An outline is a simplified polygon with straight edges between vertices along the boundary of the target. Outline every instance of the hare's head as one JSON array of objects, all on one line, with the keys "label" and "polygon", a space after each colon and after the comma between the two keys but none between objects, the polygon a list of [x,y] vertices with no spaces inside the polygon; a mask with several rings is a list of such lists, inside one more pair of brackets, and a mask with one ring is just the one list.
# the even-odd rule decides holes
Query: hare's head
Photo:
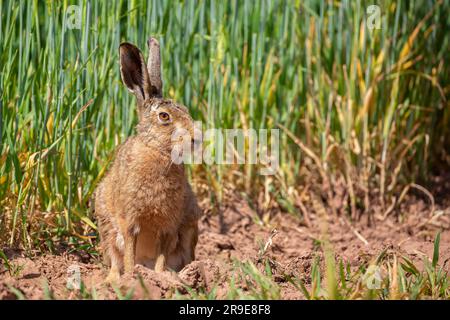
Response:
[{"label": "hare's head", "polygon": [[148,39],[149,55],[147,65],[140,50],[135,46],[129,43],[122,43],[119,48],[120,60],[120,68],[122,80],[127,87],[137,98],[137,107],[139,119],[138,130],[138,135],[149,143],[163,151],[171,151],[174,140],[174,136],[180,136],[178,132],[183,131],[190,136],[192,143],[194,140],[194,124],[187,108],[183,105],[175,103],[174,101],[162,98],[161,62],[159,45],[155,38]]}]

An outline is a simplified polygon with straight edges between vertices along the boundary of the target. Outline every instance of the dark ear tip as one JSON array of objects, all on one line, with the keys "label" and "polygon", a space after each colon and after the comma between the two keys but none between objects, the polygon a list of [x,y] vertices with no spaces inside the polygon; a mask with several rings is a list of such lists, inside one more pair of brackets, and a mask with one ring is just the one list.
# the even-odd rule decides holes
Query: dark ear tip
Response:
[{"label": "dark ear tip", "polygon": [[119,46],[119,54],[121,58],[125,56],[133,57],[133,59],[141,59],[142,57],[141,58],[142,55],[139,49],[139,48],[132,44],[127,42],[122,42]]},{"label": "dark ear tip", "polygon": [[119,49],[119,50],[124,49],[133,49],[137,47],[132,44],[128,42],[122,42],[121,44],[120,42]]}]

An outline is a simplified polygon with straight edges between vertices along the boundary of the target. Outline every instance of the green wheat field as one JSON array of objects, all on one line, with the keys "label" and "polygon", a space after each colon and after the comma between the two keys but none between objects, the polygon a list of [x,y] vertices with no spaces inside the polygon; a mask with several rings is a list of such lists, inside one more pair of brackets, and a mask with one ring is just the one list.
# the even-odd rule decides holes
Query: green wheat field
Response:
[{"label": "green wheat field", "polygon": [[[0,258],[6,268],[11,265],[1,248],[17,248],[35,254],[52,252],[59,242],[69,243],[75,250],[96,252],[97,232],[91,201],[93,192],[111,162],[116,146],[133,134],[137,119],[134,97],[126,90],[119,77],[118,46],[123,41],[134,43],[146,52],[146,40],[151,35],[160,40],[163,65],[164,95],[188,106],[194,119],[203,122],[204,128],[280,129],[280,166],[274,176],[258,175],[258,165],[192,165],[187,171],[199,198],[206,199],[213,213],[224,203],[226,190],[234,190],[252,204],[263,196],[262,213],[271,206],[302,221],[306,218],[296,204],[296,195],[306,187],[324,202],[329,214],[341,214],[351,223],[365,219],[371,221],[375,208],[386,209],[413,189],[427,198],[430,177],[450,166],[450,3],[446,1],[353,1],[347,0],[173,1],[87,1],[1,0],[0,7]],[[450,278],[439,263],[439,236],[435,236],[435,258],[421,272],[412,264],[392,265],[382,293],[360,294],[368,298],[392,297],[393,284],[408,298],[450,298]],[[328,298],[352,298],[360,289],[348,290],[352,277],[344,277],[344,268],[327,260]],[[251,274],[262,289],[250,296],[258,298],[280,298],[269,274],[260,273],[250,265],[240,265],[241,271]],[[293,278],[292,282],[308,298],[317,298],[321,283],[317,265],[311,276],[313,288],[307,288]],[[349,193],[341,208],[327,206],[337,184]],[[377,4],[381,10],[378,29],[369,27],[367,6]],[[74,25],[70,5],[78,5],[81,9],[79,28]],[[215,298],[202,293],[189,291],[192,298]],[[316,204],[313,196],[305,205],[307,210]]]}]

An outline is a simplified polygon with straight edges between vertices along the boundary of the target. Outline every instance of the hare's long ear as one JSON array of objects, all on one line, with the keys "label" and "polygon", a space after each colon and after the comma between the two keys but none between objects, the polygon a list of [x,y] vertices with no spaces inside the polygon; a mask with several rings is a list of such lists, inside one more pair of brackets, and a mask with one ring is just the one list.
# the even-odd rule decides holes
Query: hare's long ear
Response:
[{"label": "hare's long ear", "polygon": [[129,90],[137,96],[139,113],[141,113],[141,109],[144,101],[151,97],[151,85],[147,69],[144,58],[140,50],[134,45],[125,42],[121,44],[119,48],[120,62],[120,68],[122,80]]},{"label": "hare's long ear", "polygon": [[158,41],[154,38],[150,37],[147,42],[149,49],[149,55],[147,64],[148,72],[150,78],[151,88],[151,95],[158,97],[162,97],[162,87],[161,68],[161,64],[160,47]]}]

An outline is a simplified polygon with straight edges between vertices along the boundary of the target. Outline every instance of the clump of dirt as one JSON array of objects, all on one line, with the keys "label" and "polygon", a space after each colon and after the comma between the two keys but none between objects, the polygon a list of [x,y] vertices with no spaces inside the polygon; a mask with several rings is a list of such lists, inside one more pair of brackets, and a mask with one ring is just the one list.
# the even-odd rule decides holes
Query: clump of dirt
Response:
[{"label": "clump of dirt", "polygon": [[[114,286],[103,283],[108,271],[98,259],[86,258],[87,255],[64,252],[59,255],[44,255],[28,258],[20,251],[4,249],[9,261],[9,272],[5,266],[0,267],[0,299],[15,299],[22,297],[29,299],[41,299],[47,297],[63,299],[83,298],[114,299],[128,297],[139,299],[175,298],[177,294],[189,293],[187,287],[207,293],[215,287],[218,298],[226,298],[229,290],[230,279],[236,276],[235,262],[250,261],[264,269],[264,261],[269,261],[272,268],[273,278],[281,287],[281,297],[285,299],[303,299],[302,293],[287,281],[287,277],[299,277],[308,284],[314,259],[323,255],[319,244],[324,235],[323,230],[327,230],[327,234],[337,259],[341,259],[356,268],[363,262],[369,261],[378,255],[382,250],[387,249],[409,256],[419,266],[425,257],[433,257],[433,241],[436,233],[441,229],[440,263],[448,272],[450,257],[450,229],[448,223],[450,208],[437,208],[435,216],[429,217],[429,206],[422,200],[409,206],[404,212],[408,212],[400,223],[397,218],[389,217],[382,221],[377,221],[369,228],[365,222],[352,225],[344,218],[330,215],[324,220],[311,213],[308,228],[299,219],[288,214],[279,212],[274,215],[268,224],[263,224],[254,210],[243,199],[233,199],[232,205],[226,206],[216,215],[206,211],[199,223],[200,233],[196,254],[196,259],[177,274],[169,271],[157,273],[142,266],[136,266],[134,275],[126,275]],[[71,288],[73,276],[79,274],[84,287],[79,290]]]}]

